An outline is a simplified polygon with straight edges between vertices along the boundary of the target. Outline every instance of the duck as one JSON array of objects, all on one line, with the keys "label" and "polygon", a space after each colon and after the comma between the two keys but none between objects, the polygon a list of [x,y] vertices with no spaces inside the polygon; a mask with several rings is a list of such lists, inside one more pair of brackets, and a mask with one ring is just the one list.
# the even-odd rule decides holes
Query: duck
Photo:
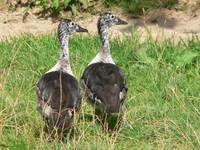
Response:
[{"label": "duck", "polygon": [[55,65],[41,77],[37,83],[36,87],[36,93],[37,97],[36,108],[37,110],[48,124],[49,125],[58,129],[71,129],[72,125],[74,114],[80,110],[81,106],[81,95],[79,83],[73,74],[70,64],[69,53],[69,38],[72,33],[77,32],[88,32],[88,30],[82,27],[75,22],[69,19],[62,19],[58,26],[58,38],[60,45],[60,56]]},{"label": "duck", "polygon": [[90,104],[95,105],[95,112],[102,114],[106,114],[110,116],[121,116],[118,114],[123,114],[124,110],[123,106],[128,88],[127,89],[124,72],[120,67],[116,65],[112,57],[110,52],[109,35],[109,30],[111,26],[118,25],[123,25],[128,23],[121,19],[110,12],[105,12],[100,15],[97,24],[98,31],[101,41],[101,46],[100,50],[94,58],[88,65],[84,71],[80,80],[81,82],[84,93]]}]

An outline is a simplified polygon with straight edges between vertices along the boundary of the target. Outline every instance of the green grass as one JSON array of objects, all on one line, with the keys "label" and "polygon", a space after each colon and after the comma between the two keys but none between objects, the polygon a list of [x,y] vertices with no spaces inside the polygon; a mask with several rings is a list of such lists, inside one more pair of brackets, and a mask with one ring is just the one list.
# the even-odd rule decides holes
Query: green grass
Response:
[{"label": "green grass", "polygon": [[[125,115],[132,127],[124,126],[113,136],[103,131],[100,125],[93,120],[84,119],[84,114],[93,114],[93,109],[84,101],[80,120],[76,125],[75,132],[72,137],[66,137],[65,141],[59,142],[58,139],[53,139],[43,131],[44,124],[41,117],[36,111],[36,102],[35,85],[38,79],[49,69],[55,64],[59,54],[59,48],[57,40],[54,35],[50,35],[35,37],[31,35],[27,35],[7,41],[0,42],[0,143],[0,148],[15,149],[70,149],[68,148],[78,149],[175,149],[185,150],[192,149],[200,149],[200,40],[194,40],[179,43],[174,46],[173,41],[167,41],[160,43],[148,40],[142,43],[135,33],[131,38],[125,38],[121,40],[112,40],[111,43],[112,52],[115,62],[124,69],[127,77],[128,89],[128,95],[125,103],[126,107],[126,111]],[[70,55],[73,69],[75,76],[79,79],[85,67],[98,51],[100,42],[98,37],[80,36],[73,36],[70,41]]]}]

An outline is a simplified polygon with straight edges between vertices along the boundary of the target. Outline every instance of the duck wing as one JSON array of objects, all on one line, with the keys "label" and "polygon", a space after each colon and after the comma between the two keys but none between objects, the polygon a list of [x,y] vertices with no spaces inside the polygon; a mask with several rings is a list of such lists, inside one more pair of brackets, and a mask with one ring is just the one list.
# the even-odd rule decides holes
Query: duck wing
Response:
[{"label": "duck wing", "polygon": [[123,102],[126,96],[127,89],[124,77],[124,74],[122,70],[117,66],[113,64],[107,63],[103,63],[99,62],[101,63],[97,63],[89,65],[85,70],[82,77],[82,82],[85,92],[86,95],[90,101],[90,102],[95,103],[103,103],[105,106],[108,112],[118,112],[120,108],[121,104],[123,104]]},{"label": "duck wing", "polygon": [[37,109],[44,117],[49,119],[53,121],[58,117],[57,115],[59,112],[61,118],[68,113],[68,110],[73,110],[77,111],[80,109],[81,105],[81,98],[80,89],[77,80],[72,76],[66,73],[64,73],[60,71],[54,71],[56,72],[51,72],[44,75],[40,79],[37,84],[37,92],[36,90],[37,98]]}]

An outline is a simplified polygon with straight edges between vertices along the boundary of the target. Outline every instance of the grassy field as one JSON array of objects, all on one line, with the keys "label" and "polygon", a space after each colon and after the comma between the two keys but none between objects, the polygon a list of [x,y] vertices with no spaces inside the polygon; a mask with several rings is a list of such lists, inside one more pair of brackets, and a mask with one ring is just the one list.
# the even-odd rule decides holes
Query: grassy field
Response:
[{"label": "grassy field", "polygon": [[[36,111],[36,102],[35,85],[40,76],[54,65],[59,54],[59,46],[55,35],[50,35],[35,37],[31,35],[27,35],[4,42],[0,42],[0,149],[40,149],[93,149],[178,149],[183,150],[196,149],[200,149],[200,41],[193,40],[186,42],[181,42],[175,45],[172,41],[166,41],[160,44],[151,40],[147,40],[141,44],[137,34],[133,34],[132,38],[125,38],[121,40],[112,40],[111,43],[112,52],[115,62],[125,70],[129,90],[127,98],[125,102],[126,107],[126,111],[125,115],[132,127],[124,126],[113,136],[103,131],[100,125],[94,120],[88,120],[83,114],[93,114],[93,110],[84,100],[81,116],[75,127],[75,133],[70,137],[67,136],[65,140],[59,143],[58,139],[53,139],[47,134],[43,130],[44,125],[41,117]],[[70,55],[73,69],[75,76],[79,79],[85,67],[98,51],[100,43],[98,37],[81,36],[75,35],[70,41]]]}]

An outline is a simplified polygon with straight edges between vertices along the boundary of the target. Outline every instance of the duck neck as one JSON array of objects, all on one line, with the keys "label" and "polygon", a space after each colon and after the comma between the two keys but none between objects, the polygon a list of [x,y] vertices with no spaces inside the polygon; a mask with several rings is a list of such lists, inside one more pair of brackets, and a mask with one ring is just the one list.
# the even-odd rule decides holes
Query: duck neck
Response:
[{"label": "duck neck", "polygon": [[60,66],[62,71],[70,74],[73,75],[72,70],[70,65],[69,50],[69,36],[71,36],[67,33],[66,32],[62,33],[59,37],[60,45],[61,48],[59,60],[58,62]]},{"label": "duck neck", "polygon": [[69,34],[68,36],[65,32],[65,35],[64,33],[60,39],[60,44],[61,48],[60,55],[59,59],[62,60],[66,60],[64,61],[68,64],[70,64],[69,57],[69,45],[68,47],[69,41]]},{"label": "duck neck", "polygon": [[102,26],[99,31],[100,36],[102,44],[101,51],[102,52],[108,54],[110,54],[110,50],[109,37],[109,28],[107,27]]}]

